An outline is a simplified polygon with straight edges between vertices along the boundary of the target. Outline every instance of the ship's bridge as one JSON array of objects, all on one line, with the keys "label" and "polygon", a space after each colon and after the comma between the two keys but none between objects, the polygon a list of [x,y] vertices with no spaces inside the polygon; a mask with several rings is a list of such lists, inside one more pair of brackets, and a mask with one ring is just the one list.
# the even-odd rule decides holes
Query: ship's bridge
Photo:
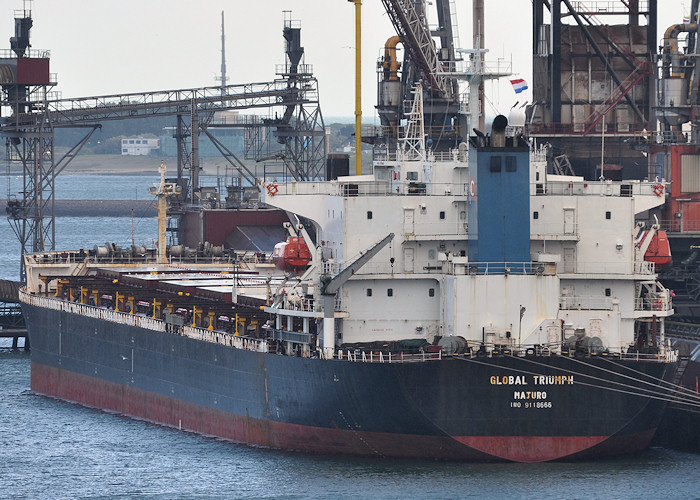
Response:
[{"label": "ship's bridge", "polygon": [[635,214],[663,205],[665,201],[665,194],[668,189],[668,184],[665,180],[657,181],[641,181],[637,180],[617,181],[606,180],[588,181],[579,176],[545,175],[543,183],[534,178],[530,183],[531,196],[587,196],[633,198],[635,207]]},{"label": "ship's bridge", "polygon": [[326,195],[344,197],[373,196],[421,195],[442,196],[461,196],[466,197],[468,193],[468,183],[443,182],[424,183],[408,181],[394,181],[390,179],[379,179],[374,175],[363,175],[342,177],[332,181],[273,183],[266,183],[265,193],[261,197],[262,202],[275,206],[280,206],[278,202],[281,196],[288,195],[300,196],[307,195]]}]

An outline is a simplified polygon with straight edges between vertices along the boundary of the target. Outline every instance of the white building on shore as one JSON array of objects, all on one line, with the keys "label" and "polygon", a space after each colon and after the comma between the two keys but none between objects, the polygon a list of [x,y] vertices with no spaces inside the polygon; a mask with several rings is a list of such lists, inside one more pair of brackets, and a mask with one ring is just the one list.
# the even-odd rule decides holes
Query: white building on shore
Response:
[{"label": "white building on shore", "polygon": [[156,138],[128,137],[130,138],[122,138],[121,155],[149,155],[154,150],[160,150],[160,139]]}]

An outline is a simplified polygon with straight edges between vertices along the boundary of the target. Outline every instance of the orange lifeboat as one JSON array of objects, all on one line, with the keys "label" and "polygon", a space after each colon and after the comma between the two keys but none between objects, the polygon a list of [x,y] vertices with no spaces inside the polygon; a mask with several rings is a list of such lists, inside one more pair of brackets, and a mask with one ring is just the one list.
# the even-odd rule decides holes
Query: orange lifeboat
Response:
[{"label": "orange lifeboat", "polygon": [[275,265],[280,269],[284,271],[298,273],[305,269],[310,262],[311,256],[309,249],[303,238],[294,236],[289,236],[285,242],[281,242],[276,244],[273,251],[272,258]]},{"label": "orange lifeboat", "polygon": [[[644,260],[655,263],[657,269],[662,268],[671,263],[672,259],[670,245],[665,231],[659,229],[654,235],[644,255]],[[644,239],[648,236],[648,232],[645,233]]]}]

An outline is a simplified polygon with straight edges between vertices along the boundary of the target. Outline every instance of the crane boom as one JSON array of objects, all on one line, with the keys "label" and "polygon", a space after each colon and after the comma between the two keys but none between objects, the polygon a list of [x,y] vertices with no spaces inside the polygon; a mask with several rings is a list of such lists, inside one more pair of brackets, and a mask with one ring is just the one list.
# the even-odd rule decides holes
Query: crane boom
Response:
[{"label": "crane boom", "polygon": [[432,38],[430,30],[424,18],[419,15],[413,5],[412,0],[382,0],[386,11],[411,58],[425,78],[428,85],[436,97],[450,98],[452,94],[451,87],[446,77],[440,74],[440,62]]}]

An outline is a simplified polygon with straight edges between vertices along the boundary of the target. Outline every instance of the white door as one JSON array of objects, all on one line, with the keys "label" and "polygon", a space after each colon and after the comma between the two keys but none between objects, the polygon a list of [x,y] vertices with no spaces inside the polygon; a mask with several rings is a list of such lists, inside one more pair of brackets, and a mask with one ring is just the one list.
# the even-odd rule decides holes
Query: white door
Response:
[{"label": "white door", "polygon": [[414,248],[410,247],[404,247],[404,272],[409,273],[414,272]]},{"label": "white door", "polygon": [[404,234],[414,234],[414,209],[404,209]]},{"label": "white door", "polygon": [[575,212],[573,208],[568,209],[566,207],[564,210],[564,234],[569,234],[567,235],[575,234]]},{"label": "white door", "polygon": [[576,252],[574,247],[563,247],[563,265],[565,273],[574,273],[576,270]]}]

